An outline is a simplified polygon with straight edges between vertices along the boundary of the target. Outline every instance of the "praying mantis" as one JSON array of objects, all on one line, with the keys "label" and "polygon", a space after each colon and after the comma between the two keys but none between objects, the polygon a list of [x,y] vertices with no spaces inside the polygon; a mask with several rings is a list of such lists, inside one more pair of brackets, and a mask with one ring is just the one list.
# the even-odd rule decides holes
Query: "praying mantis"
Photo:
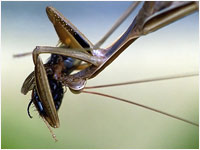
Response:
[{"label": "praying mantis", "polygon": [[[51,7],[47,7],[47,13],[49,18],[54,25],[56,31],[59,37],[60,41],[56,47],[36,47],[33,52],[33,59],[35,66],[35,70],[25,81],[22,87],[22,93],[25,94],[29,91],[35,89],[38,94],[40,99],[44,106],[44,109],[47,114],[42,117],[47,125],[54,127],[59,127],[59,120],[58,116],[57,111],[54,105],[54,100],[51,94],[50,86],[48,82],[48,76],[47,78],[48,70],[50,75],[53,70],[53,77],[53,78],[69,88],[72,92],[77,93],[84,92],[84,88],[86,84],[86,81],[95,77],[117,58],[126,48],[142,35],[145,35],[157,30],[166,25],[180,18],[197,10],[199,5],[195,2],[145,2],[142,8],[127,30],[116,42],[106,49],[100,48],[103,40],[94,45],[72,24],[59,13],[55,8]],[[47,65],[45,67],[39,55],[43,53],[48,53],[75,58],[76,60],[73,65],[78,70],[78,73],[72,74],[61,74],[58,69],[50,70]],[[66,59],[61,57],[61,62]],[[73,37],[69,30],[73,31]],[[137,3],[134,3],[134,7],[136,7]],[[78,36],[80,37],[75,37],[75,32]],[[108,31],[108,35],[112,34]],[[83,65],[82,61],[86,62]],[[54,134],[51,135],[55,138]]]}]

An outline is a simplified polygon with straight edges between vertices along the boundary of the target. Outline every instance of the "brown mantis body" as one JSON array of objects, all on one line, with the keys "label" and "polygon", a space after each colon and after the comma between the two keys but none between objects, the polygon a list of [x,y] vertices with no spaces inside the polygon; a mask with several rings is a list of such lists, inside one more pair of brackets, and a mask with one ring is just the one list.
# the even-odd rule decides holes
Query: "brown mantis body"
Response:
[{"label": "brown mantis body", "polygon": [[[35,70],[25,81],[22,87],[22,93],[25,94],[29,91],[35,89],[44,108],[45,114],[41,116],[53,127],[59,127],[59,120],[56,108],[55,109],[54,99],[52,96],[52,92],[50,88],[48,75],[59,82],[63,85],[68,87],[73,92],[77,93],[81,92],[84,88],[87,80],[93,78],[98,75],[101,71],[111,63],[131,44],[137,39],[141,36],[157,30],[164,26],[173,22],[197,10],[199,5],[195,2],[145,2],[142,8],[127,30],[120,38],[109,47],[104,49],[98,47],[103,43],[104,40],[102,40],[98,43],[94,45],[74,26],[65,18],[55,8],[51,7],[47,7],[47,13],[50,20],[53,24],[60,40],[58,47],[37,47],[33,52],[33,59],[35,66]],[[44,66],[39,54],[42,53],[51,53],[57,55],[65,56],[74,58],[76,61],[72,63],[74,70],[80,70],[79,72],[74,74],[68,73],[62,73],[66,70],[66,66],[63,66],[62,61],[67,60],[63,57],[57,64],[53,63],[52,68],[45,64]],[[185,122],[191,123],[189,120]],[[49,69],[51,73],[48,73]],[[136,2],[134,8],[137,4]],[[193,123],[191,124],[198,125]]]}]

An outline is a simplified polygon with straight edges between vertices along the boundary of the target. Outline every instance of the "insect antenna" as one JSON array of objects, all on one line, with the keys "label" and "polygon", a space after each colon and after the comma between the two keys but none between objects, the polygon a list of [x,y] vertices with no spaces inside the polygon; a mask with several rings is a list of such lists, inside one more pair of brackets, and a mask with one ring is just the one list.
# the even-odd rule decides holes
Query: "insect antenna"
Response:
[{"label": "insect antenna", "polygon": [[[13,56],[14,58],[27,56],[30,55],[32,55],[32,52],[22,52],[24,53],[14,54]],[[57,47],[61,46],[63,44],[59,41],[61,40],[59,40],[56,46]]]},{"label": "insect antenna", "polygon": [[120,86],[132,84],[144,83],[149,82],[160,81],[164,80],[168,80],[182,78],[190,77],[199,76],[199,73],[186,73],[188,74],[183,74],[171,75],[158,77],[145,79],[138,80],[126,82],[111,84],[102,85],[92,86],[85,87],[85,89],[88,89],[101,88],[109,87]]},{"label": "insect antenna", "polygon": [[[90,89],[101,88],[108,87],[119,86],[133,84],[149,82],[158,81],[174,79],[190,77],[198,76],[200,74],[196,73],[190,73],[186,74],[181,74],[177,75],[165,76],[153,78],[138,80],[127,82],[113,84],[101,85],[95,86],[85,87],[85,89]],[[82,93],[87,93],[102,96],[110,98],[121,101],[131,104],[148,109],[149,110],[162,114],[175,119],[188,123],[195,126],[199,126],[199,124],[193,122],[177,116],[170,114],[154,108],[141,104],[128,100],[121,98],[106,94],[97,92],[89,91],[87,91],[83,90]]]},{"label": "insect antenna", "polygon": [[27,56],[32,54],[32,52],[24,52],[26,53],[14,54],[13,56],[14,58]]},{"label": "insect antenna", "polygon": [[110,98],[124,102],[138,106],[152,111],[159,113],[172,118],[188,123],[195,126],[199,127],[199,124],[193,122],[177,116],[167,113],[163,111],[161,111],[157,109],[141,104],[128,100],[121,98],[106,94],[97,92],[89,91],[87,91],[83,90],[82,93],[86,93],[91,94],[102,96]]}]

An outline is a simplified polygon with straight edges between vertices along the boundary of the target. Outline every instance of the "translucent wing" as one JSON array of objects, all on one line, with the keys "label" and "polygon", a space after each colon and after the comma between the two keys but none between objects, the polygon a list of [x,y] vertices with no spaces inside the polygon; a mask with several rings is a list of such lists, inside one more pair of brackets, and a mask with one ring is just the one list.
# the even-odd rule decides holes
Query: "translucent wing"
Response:
[{"label": "translucent wing", "polygon": [[34,70],[33,72],[29,74],[29,75],[25,80],[23,84],[21,90],[21,94],[22,92],[25,96],[31,89],[32,91],[35,85],[35,81]]}]

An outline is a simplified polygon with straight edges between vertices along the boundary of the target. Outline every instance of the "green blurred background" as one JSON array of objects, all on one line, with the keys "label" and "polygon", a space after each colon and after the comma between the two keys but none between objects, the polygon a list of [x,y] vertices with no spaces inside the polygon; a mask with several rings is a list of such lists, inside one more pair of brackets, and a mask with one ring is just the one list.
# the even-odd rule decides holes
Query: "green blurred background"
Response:
[{"label": "green blurred background", "polygon": [[[32,106],[30,110],[34,119],[29,119],[26,109],[31,97],[30,93],[25,96],[20,93],[21,86],[24,80],[27,76],[34,68],[31,56],[17,59],[12,57],[13,54],[32,51],[37,46],[55,46],[58,40],[57,36],[52,25],[48,19],[45,10],[46,6],[53,6],[57,9],[77,27],[92,43],[96,43],[106,32],[116,20],[130,4],[132,2],[1,2],[1,94],[1,147],[5,149],[17,149],[24,148],[28,149],[43,148],[49,149],[60,148],[74,148],[78,149],[85,148],[144,148],[198,148],[199,144],[199,139],[198,128],[189,124],[128,104],[107,98],[84,94],[75,95],[68,91],[65,95],[59,114],[61,126],[54,131],[59,141],[55,144],[46,126]],[[198,21],[199,13],[194,13],[156,32],[140,38],[125,51],[108,67],[100,74],[96,77],[88,82],[87,86],[92,85],[121,82],[173,74],[183,74],[191,72],[198,72],[199,52]],[[188,119],[195,122],[199,122],[198,81],[198,77],[189,77],[180,79],[139,84],[120,87],[105,88],[98,91],[124,98]],[[102,47],[105,47],[112,43],[120,34],[122,34],[131,22],[136,13],[133,13]]]}]

